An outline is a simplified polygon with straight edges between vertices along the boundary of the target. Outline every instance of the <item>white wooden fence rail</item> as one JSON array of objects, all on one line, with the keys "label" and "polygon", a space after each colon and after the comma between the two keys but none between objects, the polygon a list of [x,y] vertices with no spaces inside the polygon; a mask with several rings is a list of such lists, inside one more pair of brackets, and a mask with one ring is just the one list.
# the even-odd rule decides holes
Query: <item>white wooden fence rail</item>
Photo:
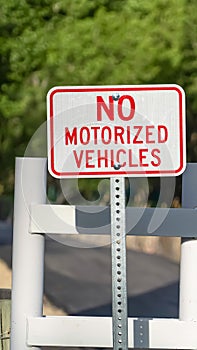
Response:
[{"label": "white wooden fence rail", "polygon": [[[57,206],[46,205],[46,158],[16,158],[15,185],[14,223],[13,240],[13,271],[12,294],[11,341],[11,350],[40,349],[41,346],[96,347],[112,347],[112,319],[108,317],[88,317],[54,316],[42,317],[44,261],[44,234],[69,234],[94,233],[109,234],[110,230],[109,213],[108,208],[104,208],[103,213],[106,225],[98,227],[96,207],[92,209],[93,220],[95,227],[85,228],[84,222],[85,216],[80,218],[79,208],[74,206]],[[128,330],[129,348],[179,349],[197,349],[197,240],[193,238],[197,236],[197,188],[196,184],[197,174],[197,164],[188,164],[187,169],[183,176],[183,196],[182,201],[183,209],[159,209],[158,214],[165,218],[159,227],[152,233],[147,231],[148,222],[152,216],[154,208],[127,208],[128,218],[141,217],[137,225],[128,230],[128,234],[143,235],[147,234],[185,237],[182,243],[181,252],[180,277],[180,310],[179,319],[164,319],[128,318]],[[127,227],[131,224],[128,219]]]}]

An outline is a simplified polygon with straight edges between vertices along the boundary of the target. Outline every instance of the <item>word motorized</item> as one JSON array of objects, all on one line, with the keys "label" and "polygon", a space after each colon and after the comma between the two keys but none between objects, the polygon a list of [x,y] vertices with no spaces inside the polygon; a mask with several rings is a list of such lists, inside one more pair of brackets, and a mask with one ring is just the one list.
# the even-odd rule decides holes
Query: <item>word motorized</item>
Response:
[{"label": "word motorized", "polygon": [[[124,95],[118,102],[117,108],[119,118],[126,123],[124,126],[120,125],[113,125],[114,117],[114,105],[110,95],[108,106],[104,101],[101,96],[97,96],[97,123],[103,120],[103,111],[111,122],[111,126],[110,124],[104,126],[96,124],[95,125],[75,127],[71,128],[65,126],[65,146],[75,145],[76,146],[90,146],[88,148],[77,151],[74,148],[73,154],[76,164],[79,169],[85,161],[86,168],[105,167],[114,166],[114,163],[120,163],[123,167],[127,166],[132,167],[148,167],[150,162],[153,167],[157,167],[161,165],[160,149],[156,147],[150,147],[150,145],[157,145],[166,143],[168,139],[168,128],[164,125],[134,125],[133,120],[135,113],[135,103],[133,98],[129,95]],[[131,108],[126,110],[127,116],[123,108],[123,103],[125,100],[129,100]],[[120,147],[115,149],[106,148],[105,150],[104,145],[109,146],[119,145]],[[95,145],[100,146],[100,148],[95,149]],[[133,145],[139,146],[133,150]],[[120,146],[124,144],[124,149]]]}]

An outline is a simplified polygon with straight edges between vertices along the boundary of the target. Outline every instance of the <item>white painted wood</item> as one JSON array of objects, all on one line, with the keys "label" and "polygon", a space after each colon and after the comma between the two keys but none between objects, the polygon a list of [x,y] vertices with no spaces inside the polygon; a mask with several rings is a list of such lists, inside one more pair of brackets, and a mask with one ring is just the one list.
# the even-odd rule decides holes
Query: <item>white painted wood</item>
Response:
[{"label": "white painted wood", "polygon": [[[197,320],[197,241],[192,234],[188,239],[182,240],[181,247],[180,275],[180,298],[179,315],[180,319],[185,320]],[[197,211],[195,208],[197,207],[197,163],[189,163],[185,172],[183,175],[182,192],[182,206],[185,208],[192,208],[197,215]],[[197,225],[194,225],[195,232],[197,232]],[[188,226],[189,224],[188,220],[187,222]]]},{"label": "white painted wood", "polygon": [[98,347],[113,347],[112,334],[112,322],[111,318],[107,317],[83,317],[61,316],[46,316],[48,317],[34,318],[28,318],[27,329],[27,343],[32,346],[36,344],[40,345],[53,346],[61,346],[65,345],[67,346],[88,347],[96,345]]},{"label": "white painted wood", "polygon": [[31,213],[29,229],[30,233],[37,233],[62,234],[66,233],[71,234],[77,234],[76,225],[76,211],[75,206],[55,205],[51,205],[31,204]]},{"label": "white painted wood", "polygon": [[[70,233],[74,234],[80,231],[76,224],[76,206],[55,206],[45,205],[46,197],[46,159],[40,158],[17,158],[16,163],[14,215],[15,215],[13,235],[13,271],[12,294],[11,339],[11,350],[39,349],[40,346],[99,347],[105,348],[112,347],[112,319],[108,317],[84,317],[60,316],[42,317],[44,258],[44,233]],[[185,227],[183,222],[185,221],[189,231],[183,236],[188,238],[182,242],[180,285],[180,319],[128,319],[128,340],[130,348],[136,348],[135,344],[139,344],[142,339],[147,348],[158,349],[197,349],[197,249],[196,232],[192,233],[196,228],[196,204],[197,192],[196,188],[197,164],[189,164],[183,179],[183,206],[190,209],[171,209],[165,220],[154,234],[164,234],[171,230],[176,229],[176,236],[180,227],[181,236]],[[144,210],[145,219],[141,228],[147,226],[147,221],[152,215],[152,209],[148,208]],[[131,212],[127,211],[128,215],[136,210],[135,214],[140,215],[140,208],[131,208]],[[142,325],[142,334],[140,334],[139,321]],[[178,220],[178,226],[172,223]],[[29,232],[38,234],[33,235]]]},{"label": "white painted wood", "polygon": [[[32,346],[36,344],[40,346],[47,346],[90,347],[112,347],[112,319],[109,317],[83,317],[61,316],[48,316],[46,317],[28,318],[27,327],[27,343]],[[197,322],[192,322],[180,321],[177,319],[148,319],[149,331],[149,348],[158,349],[197,349]],[[134,335],[134,322],[138,319],[128,318],[128,331],[129,347],[134,348],[134,337],[139,335]]]},{"label": "white painted wood", "polygon": [[177,319],[154,319],[149,321],[149,330],[150,348],[159,349],[197,349],[197,322],[191,322],[181,321]]},{"label": "white painted wood", "polygon": [[[12,294],[11,317],[11,350],[22,350],[29,349],[26,343],[26,316],[42,316],[43,300],[44,263],[44,235],[40,234],[36,235],[32,235],[28,233],[30,216],[30,209],[29,207],[32,202],[37,203],[46,203],[46,158],[16,158],[15,181],[14,212],[13,243],[12,276]],[[32,349],[38,349],[37,347]]]}]

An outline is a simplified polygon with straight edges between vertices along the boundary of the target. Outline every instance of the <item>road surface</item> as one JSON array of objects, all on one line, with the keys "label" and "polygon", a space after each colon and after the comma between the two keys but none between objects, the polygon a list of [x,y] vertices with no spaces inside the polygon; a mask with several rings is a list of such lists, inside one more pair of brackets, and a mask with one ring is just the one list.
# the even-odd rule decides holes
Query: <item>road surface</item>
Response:
[{"label": "road surface", "polygon": [[[75,248],[60,244],[53,240],[47,239],[46,242],[45,267],[45,293],[49,300],[57,306],[63,309],[70,315],[86,315],[111,316],[111,272],[110,247],[94,248],[89,249]],[[162,257],[127,250],[128,300],[128,315],[134,317],[178,317],[178,298],[179,268],[178,264],[172,262]],[[11,244],[0,244],[0,258],[4,259],[11,266]]]}]

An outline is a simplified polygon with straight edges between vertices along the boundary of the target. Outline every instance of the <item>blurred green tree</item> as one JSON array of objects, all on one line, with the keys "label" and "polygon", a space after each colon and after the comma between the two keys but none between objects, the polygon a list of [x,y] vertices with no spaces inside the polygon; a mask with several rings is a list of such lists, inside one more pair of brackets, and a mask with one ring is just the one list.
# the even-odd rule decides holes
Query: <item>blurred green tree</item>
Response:
[{"label": "blurred green tree", "polygon": [[[48,90],[54,85],[89,85],[175,83],[179,84],[185,89],[187,96],[187,105],[188,161],[197,161],[197,120],[196,116],[197,104],[197,2],[193,0],[90,0],[17,0],[6,1],[0,0],[0,12],[1,16],[0,29],[0,144],[0,162],[1,166],[0,177],[0,193],[11,193],[13,186],[13,179],[14,159],[16,155],[23,155],[30,138],[39,126],[46,118],[45,96]],[[82,191],[87,189],[86,181],[82,181]]]}]

